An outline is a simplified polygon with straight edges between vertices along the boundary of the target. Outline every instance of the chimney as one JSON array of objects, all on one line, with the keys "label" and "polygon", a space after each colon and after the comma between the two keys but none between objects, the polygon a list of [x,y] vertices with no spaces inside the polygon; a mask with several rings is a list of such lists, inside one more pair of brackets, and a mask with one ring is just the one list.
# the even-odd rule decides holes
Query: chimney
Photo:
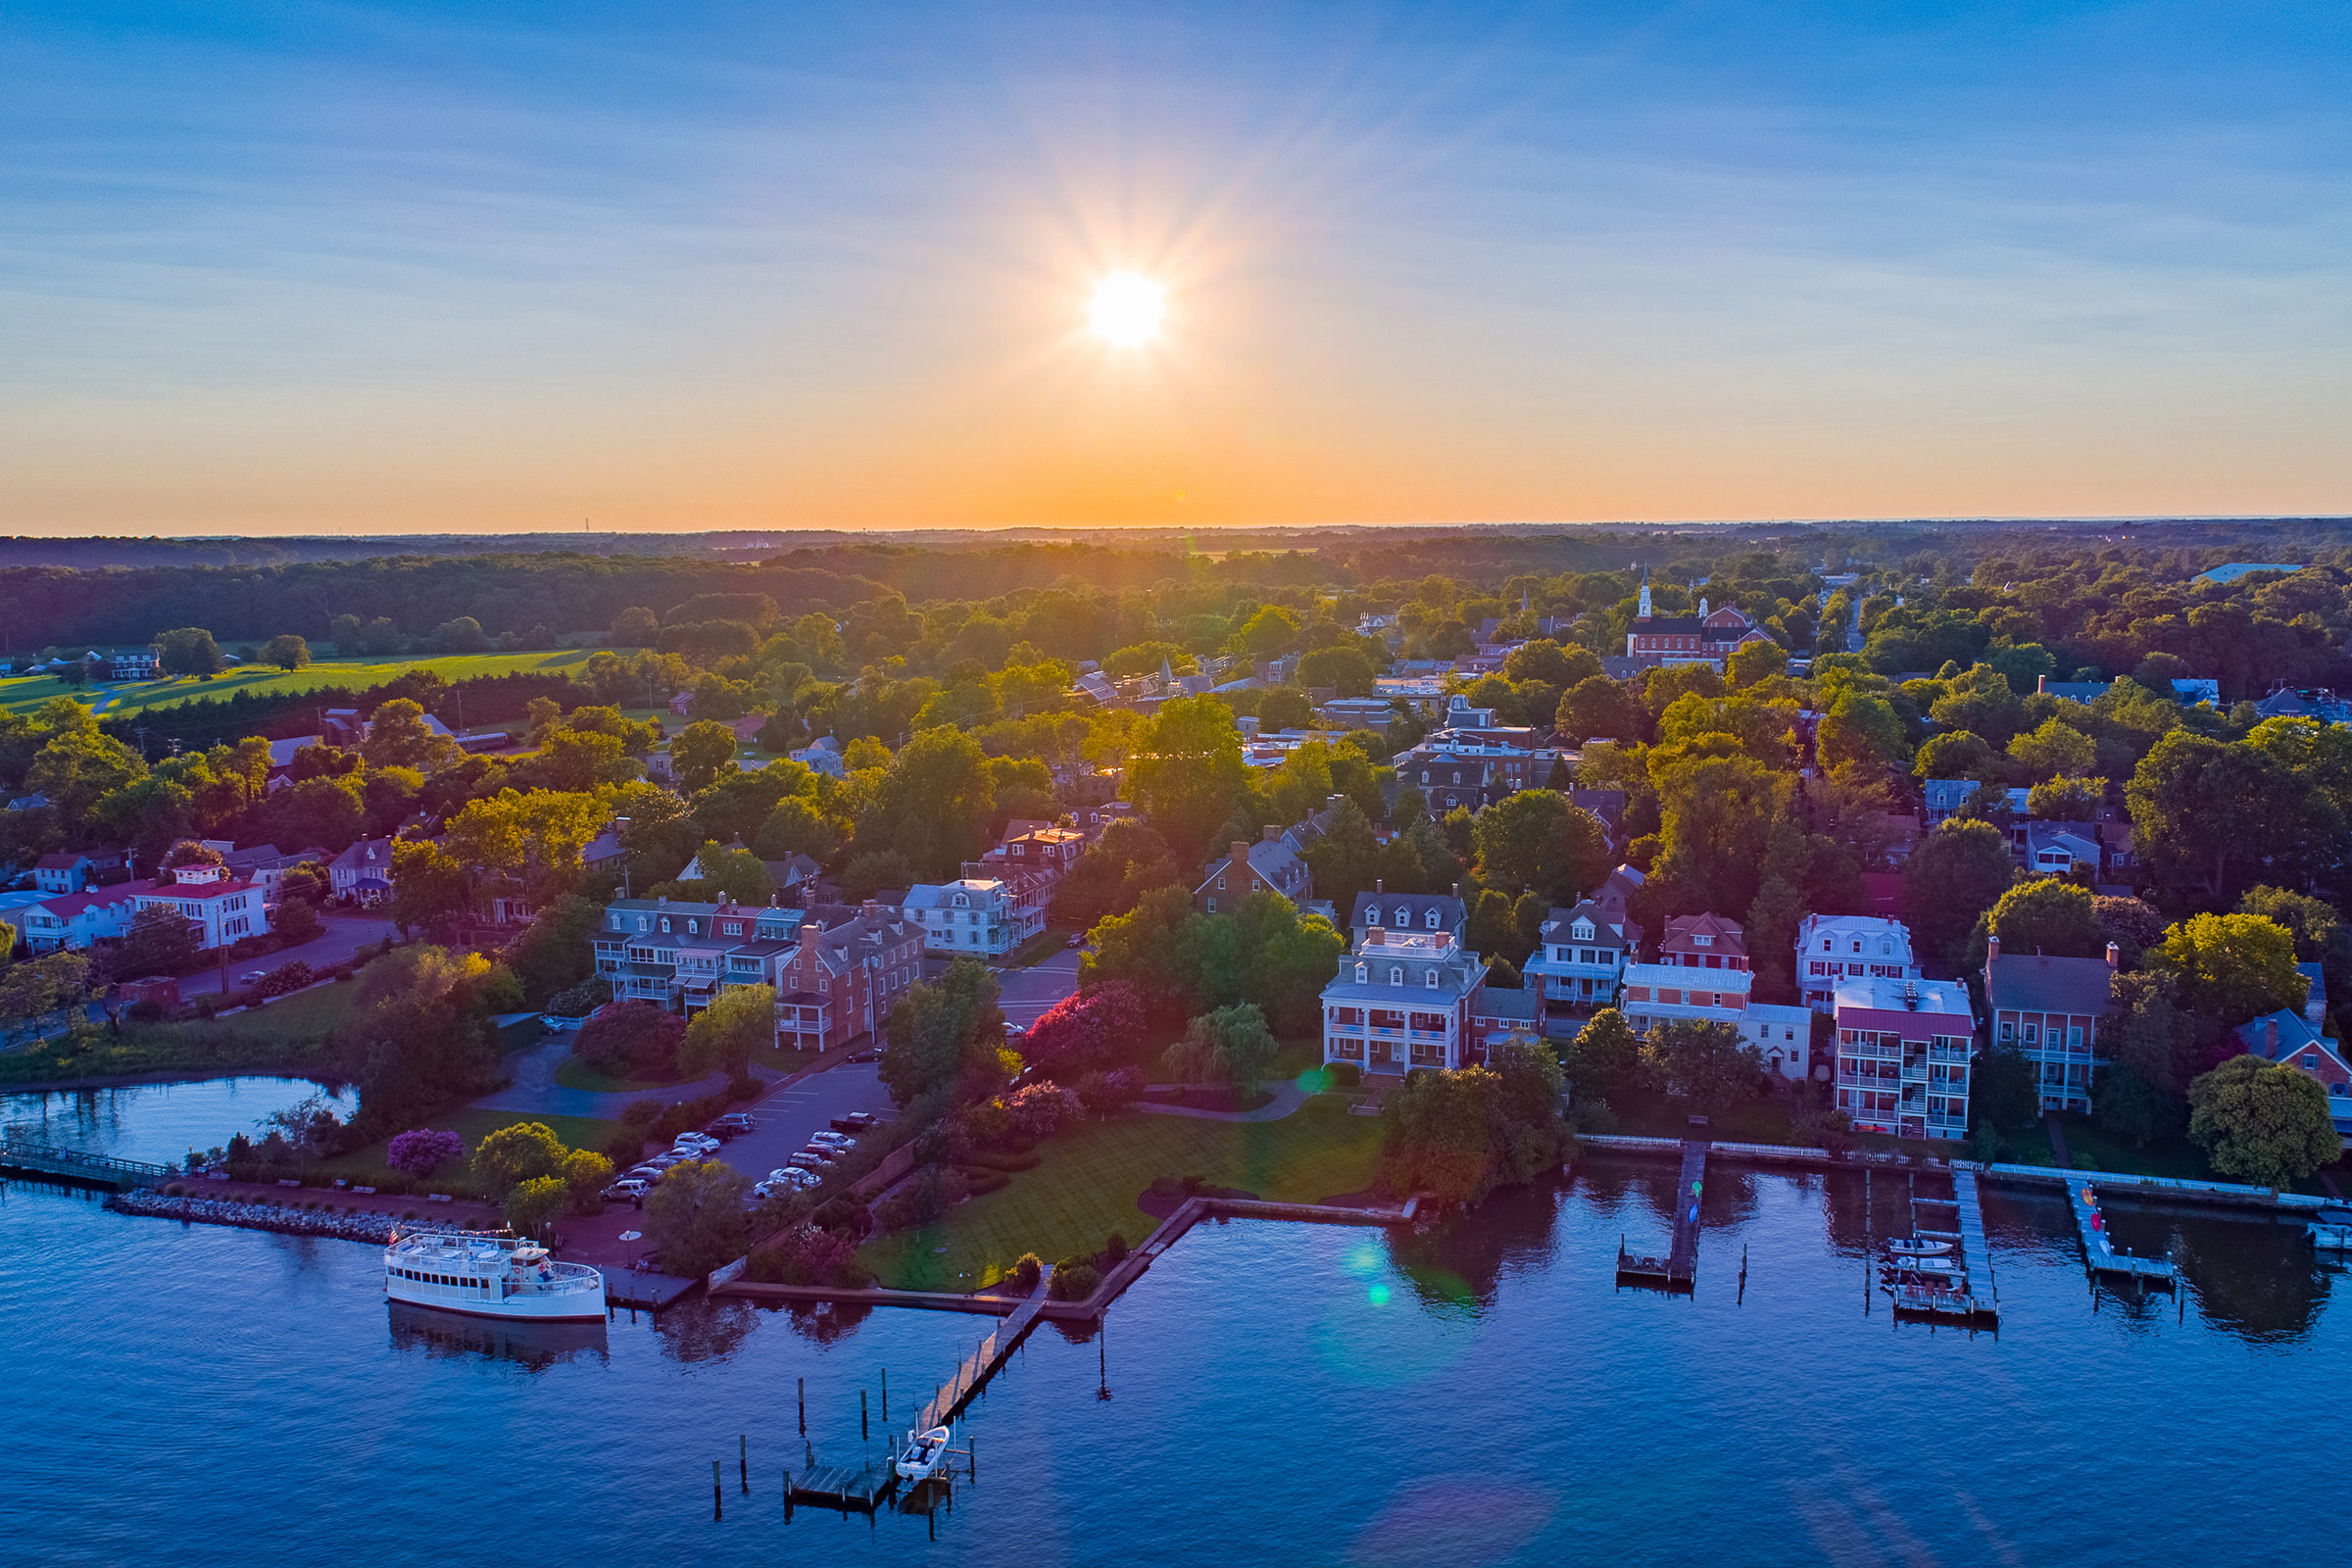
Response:
[{"label": "chimney", "polygon": [[1997,935],[1988,935],[1987,942],[1987,964],[1989,969],[1990,964],[2000,956],[2000,947]]},{"label": "chimney", "polygon": [[1231,862],[1237,865],[1247,865],[1250,845],[1242,841],[1232,841],[1229,846],[1229,854]]},{"label": "chimney", "polygon": [[1277,842],[1281,835],[1281,829],[1278,825],[1269,823],[1261,826],[1261,836],[1262,842],[1269,843]]},{"label": "chimney", "polygon": [[1368,931],[1364,941],[1366,947],[1385,945],[1385,935],[1384,928],[1373,926]]},{"label": "chimney", "polygon": [[1374,890],[1377,897],[1384,893],[1382,879],[1376,877]]},{"label": "chimney", "polygon": [[2266,1025],[2267,1043],[2266,1054],[2272,1059],[2277,1060],[2278,1050],[2278,1026],[2277,1018],[2274,1016],[2268,1020]]},{"label": "chimney", "polygon": [[1452,896],[1458,903],[1460,896],[1460,885],[1458,881],[1451,884]]},{"label": "chimney", "polygon": [[2105,955],[2108,967],[2112,970],[2118,969],[2120,965],[2120,949],[2118,944],[2112,941],[2107,946]]}]

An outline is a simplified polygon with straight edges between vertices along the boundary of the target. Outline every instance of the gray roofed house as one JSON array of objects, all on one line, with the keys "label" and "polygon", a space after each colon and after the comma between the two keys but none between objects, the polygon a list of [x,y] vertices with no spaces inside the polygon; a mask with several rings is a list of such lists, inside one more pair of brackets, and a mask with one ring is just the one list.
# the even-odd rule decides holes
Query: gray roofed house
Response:
[{"label": "gray roofed house", "polygon": [[2080,864],[2098,870],[2102,865],[2102,851],[2097,824],[2032,820],[2017,826],[2016,841],[2023,864],[2029,873],[2064,875]]},{"label": "gray roofed house", "polygon": [[2315,1026],[2325,1026],[2328,1002],[2323,966],[2317,962],[2299,962],[2296,966],[2298,972],[2304,976],[2309,987],[2303,1011],[2306,1018]]},{"label": "gray roofed house", "polygon": [[1360,945],[1366,932],[1373,928],[1421,932],[1444,931],[1459,935],[1466,922],[1466,906],[1457,896],[1385,893],[1376,885],[1376,890],[1358,893],[1350,917],[1351,944]]},{"label": "gray roofed house", "polygon": [[2352,1134],[2352,1065],[2347,1065],[2344,1043],[2325,1036],[2319,1027],[2292,1009],[2282,1008],[2240,1025],[2233,1033],[2248,1052],[2268,1061],[2288,1066],[2316,1080],[2327,1094],[2332,1123],[2339,1134]]}]

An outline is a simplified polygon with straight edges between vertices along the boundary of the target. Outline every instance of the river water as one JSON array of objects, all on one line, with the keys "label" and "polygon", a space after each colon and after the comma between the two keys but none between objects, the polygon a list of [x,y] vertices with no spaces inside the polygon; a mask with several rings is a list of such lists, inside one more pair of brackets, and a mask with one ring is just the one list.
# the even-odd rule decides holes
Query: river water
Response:
[{"label": "river water", "polygon": [[[908,1311],[795,1312],[707,1300],[604,1326],[499,1330],[385,1305],[375,1252],[357,1245],[122,1217],[58,1189],[13,1183],[0,1202],[0,1290],[16,1440],[0,1479],[0,1564],[164,1563],[232,1549],[242,1560],[442,1564],[555,1552],[591,1561],[736,1563],[1532,1564],[1585,1561],[1901,1564],[2312,1561],[2334,1542],[2324,1494],[2267,1472],[2331,1421],[2352,1361],[2352,1320],[2295,1226],[2110,1206],[2122,1242],[2184,1259],[2182,1298],[2091,1292],[2061,1200],[1996,1187],[1985,1200],[2004,1319],[1998,1336],[1896,1324],[1866,1294],[1862,1180],[1711,1169],[1696,1295],[1680,1298],[1614,1287],[1617,1240],[1660,1250],[1674,1167],[1593,1157],[1570,1181],[1513,1193],[1421,1236],[1247,1220],[1197,1228],[1113,1307],[1102,1338],[1043,1326],[963,1425],[980,1466],[947,1511],[866,1518],[782,1507],[779,1467],[805,1459],[795,1397],[805,1379],[810,1445],[821,1462],[879,1448],[882,1375],[900,1424],[985,1327],[972,1317]],[[169,1153],[137,1130],[162,1099],[116,1107],[122,1152]],[[1904,1216],[1901,1179],[1875,1181],[1872,1230],[1883,1236]],[[244,1084],[237,1125],[310,1090]],[[167,1146],[219,1142],[232,1126],[169,1132]],[[874,1396],[874,1442],[858,1442],[858,1390]],[[725,1519],[711,1519],[710,1461],[722,1461]],[[749,1439],[751,1495],[739,1492],[738,1435]]]}]

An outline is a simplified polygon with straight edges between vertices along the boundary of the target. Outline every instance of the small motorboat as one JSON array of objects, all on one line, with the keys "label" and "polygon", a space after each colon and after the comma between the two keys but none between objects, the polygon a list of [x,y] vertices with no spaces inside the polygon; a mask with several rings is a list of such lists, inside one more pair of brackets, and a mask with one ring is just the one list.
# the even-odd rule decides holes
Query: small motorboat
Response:
[{"label": "small motorboat", "polygon": [[1956,1280],[1964,1276],[1965,1271],[1959,1263],[1949,1258],[1913,1256],[1890,1261],[1883,1266],[1883,1272],[1888,1276],[1911,1274],[1924,1279]]},{"label": "small motorboat", "polygon": [[2336,1208],[2322,1209],[2306,1231],[2316,1250],[2334,1251],[2352,1251],[2352,1211]]},{"label": "small motorboat", "polygon": [[1887,1253],[1897,1257],[1924,1257],[1945,1255],[1951,1250],[1951,1244],[1945,1240],[1927,1238],[1904,1238],[1889,1240],[1886,1245]]},{"label": "small motorboat", "polygon": [[906,1446],[896,1461],[895,1468],[899,1477],[915,1482],[927,1481],[940,1471],[947,1461],[953,1430],[945,1425],[919,1434],[908,1430]]}]

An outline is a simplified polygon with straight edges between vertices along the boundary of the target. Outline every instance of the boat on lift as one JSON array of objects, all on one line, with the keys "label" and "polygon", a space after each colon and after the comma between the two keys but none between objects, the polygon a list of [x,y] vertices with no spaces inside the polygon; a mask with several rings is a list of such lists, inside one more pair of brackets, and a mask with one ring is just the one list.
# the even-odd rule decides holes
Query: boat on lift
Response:
[{"label": "boat on lift", "polygon": [[896,1472],[902,1478],[918,1483],[930,1479],[942,1469],[947,1461],[953,1429],[944,1425],[919,1434],[910,1429],[906,1435],[906,1446],[895,1463]]},{"label": "boat on lift", "polygon": [[1915,1237],[1892,1239],[1886,1243],[1886,1251],[1896,1258],[1943,1256],[1951,1251],[1951,1243],[1947,1240]]}]

